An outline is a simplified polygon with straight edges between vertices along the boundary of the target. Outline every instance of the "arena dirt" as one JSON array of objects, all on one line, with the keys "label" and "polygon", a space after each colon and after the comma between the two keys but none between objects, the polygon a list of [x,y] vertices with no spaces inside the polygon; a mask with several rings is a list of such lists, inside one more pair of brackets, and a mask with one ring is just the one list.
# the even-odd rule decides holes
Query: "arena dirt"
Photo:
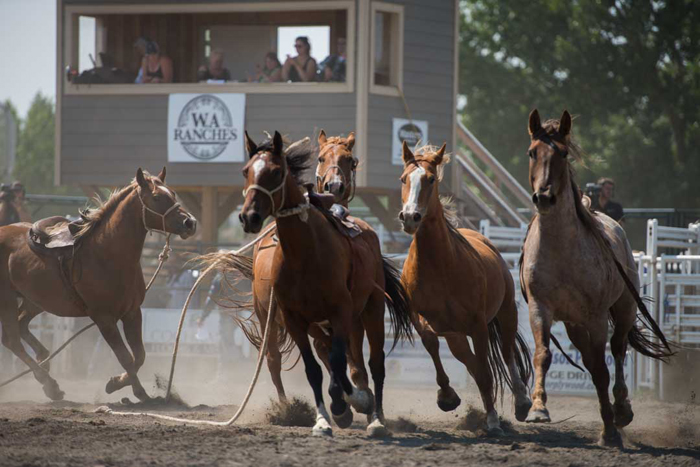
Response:
[{"label": "arena dirt", "polygon": [[[687,466],[700,464],[700,408],[690,396],[685,403],[659,403],[637,395],[632,402],[637,417],[625,433],[628,447],[624,450],[602,448],[597,445],[600,423],[596,399],[550,396],[549,406],[554,424],[533,426],[514,421],[508,398],[499,412],[510,425],[501,439],[486,438],[481,431],[469,429],[481,418],[478,396],[460,391],[464,403],[455,412],[443,413],[435,406],[435,388],[405,390],[387,387],[386,410],[394,436],[384,440],[367,439],[364,429],[365,416],[356,416],[352,428],[345,430],[335,428],[332,440],[310,437],[310,428],[272,426],[267,421],[270,397],[275,393],[270,383],[262,381],[240,424],[226,429],[165,422],[143,417],[125,417],[92,413],[99,404],[116,403],[122,408],[129,409],[120,399],[133,396],[127,389],[111,395],[104,394],[103,383],[64,383],[67,401],[46,403],[37,384],[29,379],[0,393],[0,465],[47,465],[88,466],[165,465],[348,466],[489,465],[630,465]],[[234,411],[248,383],[204,384],[200,381],[182,382],[178,389],[188,407],[159,411],[187,418],[226,420]],[[308,397],[311,390],[299,384],[288,384],[288,394]],[[151,392],[157,396],[155,384]]]}]

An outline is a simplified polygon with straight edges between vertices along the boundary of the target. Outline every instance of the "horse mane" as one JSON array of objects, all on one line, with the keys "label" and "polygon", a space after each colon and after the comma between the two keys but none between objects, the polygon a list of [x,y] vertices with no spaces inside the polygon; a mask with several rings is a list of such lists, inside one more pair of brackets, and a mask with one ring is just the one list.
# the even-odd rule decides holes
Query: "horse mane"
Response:
[{"label": "horse mane", "polygon": [[[305,172],[311,167],[313,158],[315,154],[315,150],[312,144],[308,141],[302,141],[291,145],[284,151],[288,170],[298,185],[303,185],[308,182],[305,178]],[[272,139],[268,138],[257,146],[258,152],[272,152],[274,147]]]},{"label": "horse mane", "polygon": [[[84,221],[80,226],[75,236],[76,239],[83,239],[89,235],[106,219],[112,214],[121,203],[133,190],[137,184],[134,179],[130,184],[120,189],[114,190],[107,199],[106,201],[102,201],[98,195],[94,199],[98,206],[97,208],[82,212],[81,215]],[[149,173],[143,172],[147,179],[150,178]]]}]

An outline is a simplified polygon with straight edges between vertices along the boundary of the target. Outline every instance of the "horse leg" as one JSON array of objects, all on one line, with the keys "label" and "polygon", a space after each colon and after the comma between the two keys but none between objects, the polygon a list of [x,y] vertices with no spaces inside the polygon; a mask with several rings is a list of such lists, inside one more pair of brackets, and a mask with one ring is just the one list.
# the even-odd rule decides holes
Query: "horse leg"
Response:
[{"label": "horse leg", "polygon": [[[369,383],[368,374],[365,365],[363,351],[364,337],[365,331],[362,318],[353,320],[353,324],[350,333],[350,339],[348,356],[349,358],[348,362],[350,369],[350,377],[354,385],[353,392],[347,398],[353,408],[359,413],[366,414],[370,424],[373,411],[373,396],[369,387]],[[371,310],[372,305],[369,302],[362,314],[371,314],[376,311]],[[383,320],[384,308],[382,302],[381,307],[382,331],[383,329]]]},{"label": "horse leg", "polygon": [[331,398],[331,412],[336,423],[341,428],[348,428],[352,422],[352,411],[349,404],[345,401],[345,396],[353,394],[353,387],[347,375],[347,335],[352,326],[352,310],[348,305],[337,309],[335,316],[332,317],[331,324],[333,331],[329,361],[331,369],[330,376],[331,381],[329,387],[328,392]]},{"label": "horse leg", "polygon": [[586,326],[566,324],[567,333],[573,344],[579,349],[584,364],[590,373],[598,395],[601,416],[604,426],[599,444],[606,446],[622,447],[622,439],[614,423],[614,414],[608,391],[610,378],[605,359],[605,350],[607,335],[607,319],[601,323],[591,323]]},{"label": "horse leg", "polygon": [[[497,319],[501,329],[502,345],[501,344],[504,360],[508,368],[512,384],[512,389],[515,400],[515,415],[517,420],[523,422],[527,417],[532,404],[527,392],[527,381],[523,381],[516,362],[516,354],[518,351],[516,341],[518,329],[518,318],[517,309],[514,300],[510,300],[500,309],[495,319]],[[530,357],[527,355],[522,355],[522,359]]]},{"label": "horse leg", "polygon": [[535,386],[532,396],[532,407],[525,421],[531,423],[545,423],[551,421],[548,411],[546,407],[547,397],[545,386],[547,373],[551,364],[552,358],[552,354],[549,349],[550,339],[550,333],[552,321],[550,314],[534,305],[532,301],[530,303],[530,322],[535,342],[535,353],[533,361],[535,372]]},{"label": "horse leg", "polygon": [[309,334],[313,339],[313,345],[317,355],[330,375],[331,369],[329,361],[330,347],[331,349],[332,330],[329,331],[331,335],[326,334],[323,328],[318,325],[312,324],[309,328]]},{"label": "horse leg", "polygon": [[[45,360],[51,355],[49,351],[30,331],[29,327],[30,321],[43,312],[40,308],[30,302],[24,297],[20,308],[22,311],[19,318],[19,326],[21,338],[33,349],[36,355],[36,359],[39,363]],[[41,366],[47,370],[50,370],[50,361]]]},{"label": "horse leg", "polygon": [[436,370],[436,381],[439,387],[437,398],[437,404],[441,410],[446,412],[454,410],[461,404],[461,399],[450,385],[450,381],[443,367],[439,354],[439,341],[437,335],[424,318],[416,313],[411,313],[411,320],[414,327],[421,338],[422,343],[432,359]]},{"label": "horse leg", "polygon": [[615,416],[615,425],[618,427],[624,427],[628,425],[632,422],[634,415],[628,396],[628,389],[625,381],[624,370],[624,364],[628,342],[628,334],[634,325],[636,318],[636,305],[633,299],[627,291],[612,307],[611,312],[614,319],[614,331],[611,340],[611,349],[615,362],[615,382],[613,387],[614,403],[613,408]]},{"label": "horse leg", "polygon": [[[277,391],[279,403],[287,406],[288,402],[281,377],[282,363],[282,356],[279,347],[279,343],[278,339],[279,329],[276,323],[271,323],[266,355],[266,360],[268,368],[273,384]],[[269,304],[259,304],[256,300],[255,305],[255,311],[262,330],[266,328],[267,318],[267,311]],[[274,316],[279,316],[276,311]]]},{"label": "horse leg", "polygon": [[53,400],[62,400],[65,394],[60,388],[57,382],[50,376],[48,371],[40,366],[26,351],[21,341],[19,321],[17,317],[17,303],[14,294],[0,297],[0,323],[2,326],[2,344],[7,348],[31,369],[37,381],[42,384],[45,395]]},{"label": "horse leg", "polygon": [[323,373],[321,367],[316,360],[313,353],[307,331],[308,325],[301,323],[289,316],[286,316],[286,320],[287,330],[295,343],[301,354],[305,367],[307,379],[313,390],[317,413],[316,422],[312,430],[313,436],[332,436],[332,429],[330,423],[330,418],[324,404],[322,387],[323,379]]},{"label": "horse leg", "polygon": [[370,352],[369,364],[375,391],[373,408],[370,422],[367,428],[367,432],[370,437],[383,437],[388,435],[388,431],[385,426],[385,421],[383,409],[383,391],[385,376],[385,355],[384,350],[385,332],[384,327],[385,299],[383,293],[379,291],[374,291],[362,315],[363,326],[367,334]]},{"label": "horse leg", "polygon": [[137,376],[138,371],[143,365],[145,361],[146,355],[143,339],[142,330],[142,310],[139,308],[132,312],[126,314],[122,319],[124,335],[133,355],[134,369],[134,373],[129,379],[129,384],[131,384],[134,395],[140,400],[147,400],[149,397],[146,392]]},{"label": "horse leg", "polygon": [[484,330],[479,330],[472,335],[472,340],[474,347],[474,352],[473,354],[465,335],[451,334],[445,337],[451,351],[456,358],[465,365],[470,374],[474,379],[479,390],[487,417],[487,430],[489,435],[494,436],[502,436],[504,433],[500,426],[499,416],[495,408],[493,393],[493,383],[488,364],[488,350],[489,346],[488,337],[488,330],[486,326],[482,326]]},{"label": "horse leg", "polygon": [[[128,350],[117,327],[117,322],[112,317],[96,316],[91,317],[96,324],[102,335],[116,356],[119,362],[126,372],[121,375],[110,378],[105,388],[106,393],[110,394],[126,386],[131,385],[135,396],[142,401],[148,400],[149,397],[137,377],[137,360]],[[132,334],[129,339],[141,341],[141,317],[140,308],[135,312],[131,312],[122,318],[124,325],[124,329],[125,335]],[[136,327],[138,327],[138,334],[136,334]]]}]

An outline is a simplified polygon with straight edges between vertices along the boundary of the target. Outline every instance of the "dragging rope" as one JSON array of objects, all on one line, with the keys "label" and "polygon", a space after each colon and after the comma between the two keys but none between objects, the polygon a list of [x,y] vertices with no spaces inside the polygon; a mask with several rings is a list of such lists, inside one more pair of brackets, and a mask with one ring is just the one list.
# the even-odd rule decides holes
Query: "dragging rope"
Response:
[{"label": "dragging rope", "polygon": [[[170,234],[168,234],[166,238],[166,242],[159,256],[159,263],[155,272],[146,287],[145,291],[148,292],[162,268],[165,262],[169,259],[169,255],[172,250],[170,246]],[[70,344],[75,339],[84,332],[95,326],[94,322],[79,330],[73,335],[48,357],[38,364],[42,367],[51,360]],[[33,371],[29,369],[1,383],[0,384],[0,388],[1,388],[28,374]]]},{"label": "dragging rope", "polygon": [[[129,416],[136,416],[143,415],[164,420],[201,425],[219,426],[224,427],[232,425],[240,416],[243,412],[251,396],[258,379],[261,369],[263,359],[266,353],[269,337],[269,332],[273,322],[275,309],[274,304],[274,287],[271,287],[270,300],[268,312],[268,317],[265,328],[263,339],[256,366],[255,372],[252,379],[246,394],[240,406],[234,415],[228,421],[223,421],[195,420],[164,415],[155,413],[141,412],[118,412],[104,406],[97,409],[95,413],[105,413],[114,415]],[[169,390],[172,379],[169,383],[168,390]],[[174,358],[173,360],[173,369],[174,367]]]}]

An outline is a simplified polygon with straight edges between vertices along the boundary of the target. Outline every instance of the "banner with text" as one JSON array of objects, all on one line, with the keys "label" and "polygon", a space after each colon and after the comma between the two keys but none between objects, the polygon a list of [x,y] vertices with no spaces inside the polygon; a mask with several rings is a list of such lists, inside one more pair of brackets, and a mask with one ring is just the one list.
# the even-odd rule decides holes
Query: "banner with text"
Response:
[{"label": "banner with text", "polygon": [[244,162],[244,150],[245,94],[171,94],[169,98],[168,115],[168,162]]},{"label": "banner with text", "polygon": [[403,165],[402,154],[402,144],[405,140],[412,151],[419,142],[423,145],[428,143],[428,122],[420,120],[411,120],[400,118],[394,118],[392,135],[393,139],[392,144],[392,164],[397,165]]}]

